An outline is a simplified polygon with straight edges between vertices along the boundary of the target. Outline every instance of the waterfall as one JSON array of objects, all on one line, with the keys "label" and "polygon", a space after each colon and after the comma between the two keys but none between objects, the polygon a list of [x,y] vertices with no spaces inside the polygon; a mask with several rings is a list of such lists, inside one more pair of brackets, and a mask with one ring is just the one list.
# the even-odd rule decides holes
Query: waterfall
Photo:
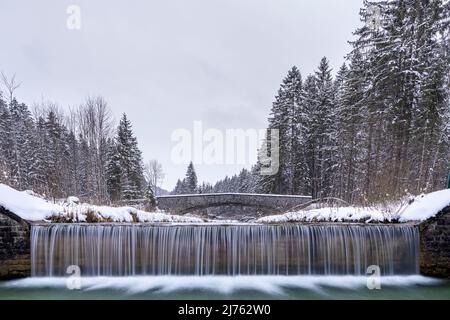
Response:
[{"label": "waterfall", "polygon": [[31,232],[32,276],[64,276],[69,265],[78,265],[83,276],[174,275],[364,275],[368,266],[379,265],[382,275],[407,274],[418,274],[418,259],[419,237],[417,227],[408,225],[367,225],[319,224],[303,225],[297,224],[275,225],[163,225],[129,224],[50,224],[33,226]]}]

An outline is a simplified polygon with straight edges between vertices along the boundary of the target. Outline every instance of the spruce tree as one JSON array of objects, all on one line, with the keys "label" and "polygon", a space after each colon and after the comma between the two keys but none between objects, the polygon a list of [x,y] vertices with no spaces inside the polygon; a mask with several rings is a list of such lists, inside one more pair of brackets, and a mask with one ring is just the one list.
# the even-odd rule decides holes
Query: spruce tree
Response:
[{"label": "spruce tree", "polygon": [[318,106],[318,91],[315,76],[309,75],[305,80],[302,93],[303,97],[303,106],[306,116],[306,120],[304,130],[305,139],[304,146],[305,144],[304,151],[306,167],[304,174],[306,178],[305,185],[309,191],[303,194],[311,195],[315,199],[319,192],[319,184],[318,171],[319,165],[318,156],[318,137],[317,122],[318,120],[316,114]]},{"label": "spruce tree", "polygon": [[12,143],[11,138],[11,119],[9,109],[7,105],[2,96],[2,92],[0,90],[0,151],[0,182],[5,183],[9,182],[11,174],[10,171],[10,160],[12,156],[11,153],[12,149],[11,147]]},{"label": "spruce tree", "polygon": [[188,194],[193,194],[197,193],[198,189],[198,184],[197,177],[194,166],[192,162],[189,163],[183,185],[183,193]]},{"label": "spruce tree", "polygon": [[27,189],[33,186],[33,180],[35,177],[35,163],[37,160],[35,151],[36,145],[34,139],[35,139],[34,124],[31,114],[27,106],[22,103],[18,103],[14,97],[9,108],[10,109],[11,139],[11,147],[12,155],[10,159],[11,171],[11,178],[14,185],[20,189]]},{"label": "spruce tree", "polygon": [[172,194],[182,194],[183,184],[183,182],[179,179],[178,179],[173,191],[172,190]]},{"label": "spruce tree", "polygon": [[[279,169],[276,174],[261,177],[261,184],[265,190],[263,192],[269,193],[290,194],[294,193],[294,181],[299,154],[294,151],[298,149],[299,127],[299,117],[301,101],[302,80],[299,70],[294,66],[283,81],[271,109],[271,114],[269,120],[269,129],[274,129],[279,131]],[[269,142],[269,150],[270,148],[270,135],[267,139]]]},{"label": "spruce tree", "polygon": [[360,151],[364,149],[364,142],[366,138],[364,132],[364,120],[367,116],[366,108],[363,103],[366,86],[364,72],[364,66],[362,62],[362,56],[357,49],[352,54],[350,64],[348,70],[346,67],[340,70],[338,81],[342,81],[336,87],[338,93],[336,99],[338,106],[338,127],[337,138],[339,150],[339,163],[338,167],[339,171],[337,190],[338,190],[338,196],[349,202],[352,202],[361,196],[359,181],[364,178],[360,174],[363,165],[364,153]]},{"label": "spruce tree", "polygon": [[143,171],[142,156],[137,144],[137,140],[133,134],[131,124],[124,113],[119,124],[115,141],[115,146],[110,151],[110,161],[108,167],[108,188],[111,198],[115,199],[119,197],[122,200],[138,199],[144,196],[145,186]]}]

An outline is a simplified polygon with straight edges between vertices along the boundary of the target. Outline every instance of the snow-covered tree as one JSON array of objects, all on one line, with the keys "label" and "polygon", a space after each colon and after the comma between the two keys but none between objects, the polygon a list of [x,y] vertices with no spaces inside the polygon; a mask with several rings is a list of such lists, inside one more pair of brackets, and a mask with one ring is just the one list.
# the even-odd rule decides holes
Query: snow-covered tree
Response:
[{"label": "snow-covered tree", "polygon": [[197,193],[198,189],[198,182],[197,177],[194,166],[192,162],[188,165],[188,166],[185,178],[183,182],[183,193],[192,194],[193,194]]},{"label": "snow-covered tree", "polygon": [[364,65],[362,61],[362,56],[357,49],[352,54],[349,68],[345,67],[341,68],[336,81],[337,91],[336,102],[338,106],[338,113],[337,117],[338,125],[337,135],[338,153],[338,164],[337,191],[336,195],[345,200],[351,202],[360,196],[360,187],[359,182],[364,178],[361,174],[364,158],[364,143],[366,138],[364,121],[367,117],[367,111],[363,102],[366,86]]},{"label": "snow-covered tree", "polygon": [[125,200],[141,198],[144,194],[145,190],[145,181],[143,173],[143,166],[141,152],[138,147],[137,140],[133,134],[131,124],[124,113],[118,127],[116,136],[114,146],[110,148],[110,160],[108,166],[108,177],[107,182],[110,195],[112,199],[125,199]]},{"label": "snow-covered tree", "polygon": [[[296,186],[295,180],[298,167],[297,164],[301,160],[297,158],[302,155],[295,151],[299,149],[299,144],[300,126],[299,119],[301,116],[301,101],[302,79],[299,70],[294,66],[288,73],[281,85],[272,107],[269,122],[269,129],[274,129],[279,131],[279,171],[274,175],[270,175],[261,177],[261,183],[263,191],[269,193],[292,194]],[[269,135],[267,141],[271,141]]]}]

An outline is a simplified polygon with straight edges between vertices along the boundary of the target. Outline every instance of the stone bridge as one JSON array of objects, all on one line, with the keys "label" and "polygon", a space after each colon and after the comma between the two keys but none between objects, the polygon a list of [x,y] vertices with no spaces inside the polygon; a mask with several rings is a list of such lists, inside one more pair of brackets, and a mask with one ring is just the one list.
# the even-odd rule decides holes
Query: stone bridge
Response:
[{"label": "stone bridge", "polygon": [[211,218],[222,218],[244,220],[246,217],[251,218],[282,213],[306,203],[311,200],[311,196],[283,195],[259,194],[219,193],[216,194],[169,195],[157,197],[158,208],[169,212],[173,214],[195,214],[205,216]]}]

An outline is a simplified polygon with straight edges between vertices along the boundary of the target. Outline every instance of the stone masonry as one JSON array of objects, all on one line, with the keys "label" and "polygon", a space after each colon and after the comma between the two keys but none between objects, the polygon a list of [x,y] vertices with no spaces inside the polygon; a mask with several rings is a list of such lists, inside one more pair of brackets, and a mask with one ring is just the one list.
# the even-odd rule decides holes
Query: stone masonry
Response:
[{"label": "stone masonry", "polygon": [[[29,276],[31,272],[30,253],[30,225],[15,214],[0,206],[0,280],[24,277]],[[434,217],[424,222],[419,225],[420,235],[420,270],[422,274],[435,277],[450,278],[450,205],[442,210]],[[212,197],[208,195],[193,196],[158,197],[159,204],[173,212],[181,213],[191,212],[195,210],[211,210],[211,208],[223,208],[227,212],[236,206],[248,207],[249,199],[242,195],[223,195],[219,197]],[[257,211],[274,212],[289,209],[293,206],[309,201],[308,197],[301,198],[279,197],[266,198],[262,196],[258,198],[253,198],[250,203]]]},{"label": "stone masonry", "polygon": [[30,251],[30,227],[27,222],[26,222],[16,215],[0,206],[0,280],[17,278],[29,276],[31,272]]},{"label": "stone masonry", "polygon": [[442,210],[434,217],[424,222],[419,226],[420,230],[420,269],[422,274],[430,276],[445,278],[450,278],[450,205]]},{"label": "stone masonry", "polygon": [[310,201],[312,197],[306,196],[278,195],[248,194],[229,193],[221,193],[217,194],[174,195],[157,197],[158,208],[169,212],[173,214],[185,214],[189,213],[202,214],[206,216],[215,217],[223,216],[229,218],[229,215],[237,216],[234,212],[244,212],[245,216],[259,217],[264,215],[279,214],[298,207]]}]

